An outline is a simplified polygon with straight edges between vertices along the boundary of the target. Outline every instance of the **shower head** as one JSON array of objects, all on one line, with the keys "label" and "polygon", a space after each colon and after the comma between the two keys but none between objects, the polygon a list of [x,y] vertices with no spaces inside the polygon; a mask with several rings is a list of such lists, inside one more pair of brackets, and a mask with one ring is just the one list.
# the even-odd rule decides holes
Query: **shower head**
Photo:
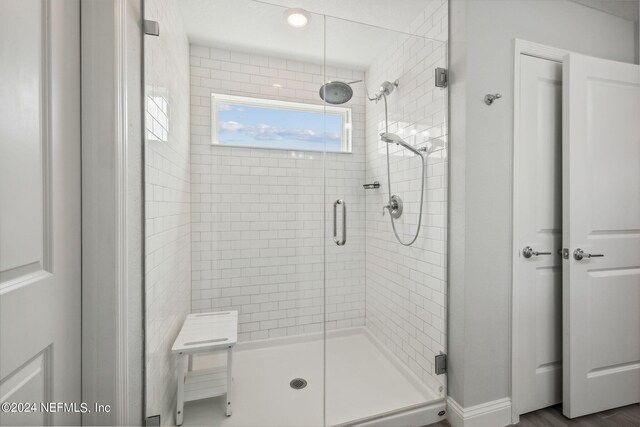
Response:
[{"label": "shower head", "polygon": [[393,82],[385,81],[381,84],[379,91],[379,96],[387,96],[391,94],[399,84],[399,80],[397,80]]},{"label": "shower head", "polygon": [[[346,83],[341,81],[330,81],[321,86],[319,93],[320,97],[327,103],[337,105],[346,103],[353,97],[353,90],[350,84],[362,82],[364,80],[357,80]],[[394,82],[384,81],[381,85],[378,92],[375,96],[371,97],[365,87],[367,98],[371,101],[377,101],[391,94],[399,85],[399,81],[395,80]]]},{"label": "shower head", "polygon": [[394,143],[400,145],[409,150],[415,154],[421,156],[422,154],[416,149],[403,140],[404,139],[393,133],[385,132],[380,134],[381,140],[389,144]]},{"label": "shower head", "polygon": [[360,82],[363,80],[358,80],[347,83],[340,81],[331,81],[326,83],[320,88],[319,95],[325,102],[336,105],[343,104],[349,101],[353,95],[353,90],[350,85],[354,83]]}]

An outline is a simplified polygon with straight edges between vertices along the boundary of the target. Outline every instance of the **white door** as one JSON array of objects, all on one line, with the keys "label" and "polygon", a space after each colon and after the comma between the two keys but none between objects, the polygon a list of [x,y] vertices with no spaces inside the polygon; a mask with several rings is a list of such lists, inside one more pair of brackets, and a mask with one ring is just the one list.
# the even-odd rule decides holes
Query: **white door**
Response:
[{"label": "white door", "polygon": [[[5,402],[80,402],[81,292],[80,118],[79,1],[0,0],[0,401]],[[72,412],[48,413],[38,410],[27,414],[0,412],[0,425],[80,424],[80,414]]]},{"label": "white door", "polygon": [[[570,250],[563,267],[563,413],[571,418],[629,404],[640,401],[640,66],[571,54],[563,61],[563,247]],[[573,255],[579,249],[585,253],[582,257]]]},{"label": "white door", "polygon": [[517,333],[517,387],[517,409],[520,414],[557,404],[562,398],[562,343],[561,328],[562,288],[562,259],[558,252],[562,243],[562,172],[562,64],[522,54],[520,64],[519,130],[516,151],[517,155],[515,169],[515,212],[516,218],[515,243],[518,254],[515,267],[516,271],[514,290],[516,297]]}]

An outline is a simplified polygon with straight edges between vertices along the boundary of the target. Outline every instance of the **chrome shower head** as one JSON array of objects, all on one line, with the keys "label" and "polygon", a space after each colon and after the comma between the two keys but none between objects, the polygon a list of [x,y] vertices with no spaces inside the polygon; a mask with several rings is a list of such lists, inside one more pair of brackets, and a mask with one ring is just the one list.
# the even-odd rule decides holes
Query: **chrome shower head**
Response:
[{"label": "chrome shower head", "polygon": [[353,90],[350,85],[354,83],[360,82],[363,80],[357,80],[347,83],[340,81],[330,81],[321,86],[319,93],[320,97],[327,103],[337,105],[346,103],[353,97]]},{"label": "chrome shower head", "polygon": [[[330,81],[321,86],[319,93],[321,99],[330,104],[339,105],[347,102],[353,97],[353,90],[350,84],[362,82],[364,80],[357,80],[346,83],[341,81]],[[366,86],[365,87],[367,98],[371,101],[377,101],[391,94],[399,84],[399,80],[395,80],[394,82],[384,81],[381,85],[378,92],[375,96],[371,97],[368,92]]]},{"label": "chrome shower head", "polygon": [[379,91],[380,96],[387,96],[391,94],[398,86],[399,85],[399,81],[397,80],[393,82],[385,81],[381,84]]},{"label": "chrome shower head", "polygon": [[388,132],[384,132],[380,134],[381,140],[388,143],[394,143],[398,145],[402,144],[406,144],[402,138],[401,138],[396,134]]},{"label": "chrome shower head", "polygon": [[400,145],[409,150],[415,154],[420,156],[422,155],[419,151],[409,144],[396,134],[388,132],[384,132],[380,134],[381,140],[387,143],[394,143]]}]

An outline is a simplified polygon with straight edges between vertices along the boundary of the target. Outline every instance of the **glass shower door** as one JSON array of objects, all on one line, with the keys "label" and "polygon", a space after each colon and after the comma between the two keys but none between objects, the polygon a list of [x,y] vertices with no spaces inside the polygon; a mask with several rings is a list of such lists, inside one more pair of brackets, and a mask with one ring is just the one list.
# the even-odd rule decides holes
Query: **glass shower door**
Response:
[{"label": "glass shower door", "polygon": [[446,27],[438,23],[439,33],[429,32],[430,39],[421,34],[428,24],[407,23],[407,28],[417,29],[413,35],[327,16],[325,31],[326,49],[325,82],[332,82],[327,90],[344,88],[335,82],[347,83],[353,94],[338,91],[325,105],[350,109],[351,152],[325,153],[325,246],[325,350],[326,366],[325,425],[338,425],[416,409],[424,425],[444,418],[439,413],[445,409],[446,375],[435,373],[435,356],[446,351],[446,283],[447,89],[435,86],[435,68],[446,67]]},{"label": "glass shower door", "polygon": [[[434,357],[445,350],[446,276],[446,90],[434,87],[434,68],[446,65],[446,42],[433,28],[446,34],[446,14],[434,9],[427,23],[407,25],[418,34],[409,34],[250,0],[145,0],[145,19],[160,21],[160,37],[145,36],[145,189],[146,417],[160,415],[163,423],[171,423],[181,410],[184,425],[305,426],[339,425],[414,409],[423,411],[421,421],[438,421],[437,411],[444,408],[445,376],[434,374]],[[199,399],[176,405],[179,383],[196,371],[228,367],[225,353],[195,354],[184,372],[179,372],[172,346],[187,315],[238,311],[237,343],[233,351],[232,415],[227,417],[227,398],[198,394]]]}]

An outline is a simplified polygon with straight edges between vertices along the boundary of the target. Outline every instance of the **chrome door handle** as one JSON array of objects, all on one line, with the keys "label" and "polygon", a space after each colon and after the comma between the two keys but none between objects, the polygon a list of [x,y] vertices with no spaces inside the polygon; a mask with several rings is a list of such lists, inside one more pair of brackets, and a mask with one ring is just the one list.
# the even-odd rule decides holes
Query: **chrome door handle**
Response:
[{"label": "chrome door handle", "polygon": [[585,253],[582,249],[578,248],[573,252],[573,256],[575,260],[580,261],[585,258],[602,257],[604,257],[604,254],[595,254]]},{"label": "chrome door handle", "polygon": [[530,246],[526,246],[522,251],[524,258],[531,258],[532,256],[547,255],[551,255],[551,252],[540,252],[533,250]]},{"label": "chrome door handle", "polygon": [[[333,238],[335,243],[339,246],[345,245],[346,241],[346,220],[347,222],[346,213],[346,204],[344,200],[339,199],[334,202],[333,207]],[[342,230],[342,239],[338,241],[337,234],[337,205],[342,204],[342,215],[343,219]]]}]

